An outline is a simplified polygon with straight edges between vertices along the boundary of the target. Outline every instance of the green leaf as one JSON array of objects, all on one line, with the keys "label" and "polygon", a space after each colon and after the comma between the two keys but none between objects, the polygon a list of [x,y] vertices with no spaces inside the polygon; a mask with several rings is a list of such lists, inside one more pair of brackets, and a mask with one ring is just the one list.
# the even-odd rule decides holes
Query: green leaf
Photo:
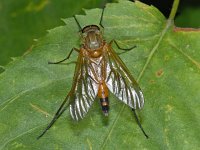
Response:
[{"label": "green leaf", "polygon": [[[188,30],[180,28],[176,28],[170,20],[167,21],[161,13],[156,8],[137,2],[120,1],[119,3],[108,4],[105,10],[105,14],[103,18],[104,33],[104,37],[108,42],[113,39],[117,40],[122,47],[138,46],[134,50],[121,54],[120,56],[131,72],[138,81],[144,93],[146,99],[144,109],[138,112],[142,125],[150,138],[146,139],[137,125],[132,112],[128,106],[123,105],[117,98],[110,94],[110,113],[107,121],[102,114],[98,98],[85,118],[78,123],[73,121],[70,116],[68,109],[54,125],[39,141],[35,138],[40,134],[50,121],[71,87],[76,58],[78,54],[74,53],[70,59],[64,65],[47,65],[48,60],[54,61],[63,59],[73,47],[79,47],[80,40],[77,26],[73,18],[64,19],[65,25],[53,29],[44,37],[38,40],[37,44],[25,55],[16,59],[7,66],[5,72],[0,75],[0,149],[99,149],[196,149],[200,146],[199,142],[200,136],[199,120],[200,116],[199,106],[200,88],[200,55],[199,30]],[[101,13],[100,9],[86,10],[86,16],[77,16],[82,28],[86,25],[99,23]],[[114,44],[113,48],[118,51]]]},{"label": "green leaf", "polygon": [[46,34],[46,30],[57,26],[61,24],[60,18],[69,17],[73,15],[81,12],[82,8],[89,8],[98,7],[105,2],[101,0],[92,1],[94,0],[78,0],[74,1],[68,0],[61,0],[57,1],[53,0],[22,0],[18,1],[14,0],[1,0],[0,5],[0,47],[1,51],[0,60],[0,65],[5,65],[11,60],[10,57],[15,57],[20,56],[26,51],[30,49],[30,45],[34,44],[33,40],[38,38]]}]

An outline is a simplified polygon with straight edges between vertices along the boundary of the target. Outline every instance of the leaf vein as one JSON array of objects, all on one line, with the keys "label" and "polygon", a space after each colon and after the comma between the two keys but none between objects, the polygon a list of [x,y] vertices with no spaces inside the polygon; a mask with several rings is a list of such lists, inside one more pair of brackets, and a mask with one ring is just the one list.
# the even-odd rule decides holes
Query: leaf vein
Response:
[{"label": "leaf vein", "polygon": [[32,128],[27,131],[20,134],[9,140],[4,144],[0,147],[0,150],[4,149],[5,146],[14,140],[26,134],[39,128],[44,125],[40,125],[42,126],[38,126],[34,128]]},{"label": "leaf vein", "polygon": [[0,112],[4,110],[8,105],[12,103],[19,98],[25,94],[33,90],[43,87],[48,86],[48,85],[53,83],[54,82],[65,80],[68,79],[66,77],[64,78],[53,80],[49,81],[51,82],[47,81],[49,82],[44,82],[38,86],[37,87],[33,87],[30,89],[19,92],[18,94],[10,98],[0,105],[1,108],[4,104],[5,105],[0,111]]},{"label": "leaf vein", "polygon": [[178,51],[190,61],[195,65],[196,65],[197,68],[200,69],[200,63],[187,54],[183,52],[183,50],[182,49],[177,47],[178,46],[174,46],[176,45],[170,41],[169,40],[169,44]]}]

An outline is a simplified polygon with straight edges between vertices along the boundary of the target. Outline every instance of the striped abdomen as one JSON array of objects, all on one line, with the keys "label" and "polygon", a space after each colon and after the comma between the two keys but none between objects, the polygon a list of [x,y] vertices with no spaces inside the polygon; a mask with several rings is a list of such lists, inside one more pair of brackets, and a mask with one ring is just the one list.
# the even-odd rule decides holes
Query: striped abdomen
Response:
[{"label": "striped abdomen", "polygon": [[102,108],[102,110],[105,116],[108,116],[109,107],[109,103],[108,98],[109,93],[107,85],[106,86],[105,82],[101,82],[103,83],[100,83],[98,91],[98,96],[100,99],[101,104]]}]

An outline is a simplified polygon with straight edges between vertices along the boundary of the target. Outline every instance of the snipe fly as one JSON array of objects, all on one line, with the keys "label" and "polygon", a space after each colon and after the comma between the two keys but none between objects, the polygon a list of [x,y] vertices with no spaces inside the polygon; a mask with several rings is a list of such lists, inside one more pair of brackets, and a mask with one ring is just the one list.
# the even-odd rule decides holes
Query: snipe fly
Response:
[{"label": "snipe fly", "polygon": [[128,49],[121,48],[115,40],[108,43],[103,39],[102,34],[100,27],[103,28],[102,21],[104,12],[103,8],[100,21],[99,26],[95,25],[89,25],[82,28],[75,15],[74,18],[79,28],[81,33],[82,43],[80,49],[74,48],[70,51],[69,55],[64,59],[60,61],[56,62],[49,62],[49,64],[59,64],[69,59],[73,51],[77,51],[79,53],[73,79],[73,83],[70,91],[63,102],[50,123],[38,138],[42,137],[69,106],[70,108],[70,112],[73,119],[76,120],[82,119],[86,115],[97,96],[100,102],[104,116],[108,116],[109,108],[109,92],[113,93],[119,100],[123,102],[131,108],[136,119],[137,123],[147,139],[148,137],[142,127],[135,111],[136,109],[140,109],[144,106],[144,101],[143,94],[139,86],[135,80],[131,75],[127,68],[120,58],[115,52],[112,47],[113,42],[121,50],[132,50],[135,46]]}]

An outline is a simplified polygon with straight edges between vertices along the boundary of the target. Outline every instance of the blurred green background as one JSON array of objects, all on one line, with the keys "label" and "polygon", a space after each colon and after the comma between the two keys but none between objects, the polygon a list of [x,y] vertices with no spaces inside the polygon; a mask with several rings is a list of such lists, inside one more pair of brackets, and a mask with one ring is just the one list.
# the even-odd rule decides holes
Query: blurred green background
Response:
[{"label": "blurred green background", "polygon": [[[0,0],[0,66],[4,66],[11,61],[11,57],[17,57],[23,55],[26,51],[30,49],[32,44],[34,43],[34,39],[37,39],[46,34],[46,30],[53,28],[57,26],[64,25],[60,18],[65,18],[70,17],[76,14],[83,14],[83,9],[87,9],[94,8],[98,7],[99,8],[103,7],[106,3],[111,2],[116,2],[116,0],[60,0],[17,0]],[[200,14],[200,0],[182,0],[179,9],[175,22],[176,25],[182,27],[200,27],[200,19],[198,18]],[[147,4],[152,4],[158,8],[166,17],[168,16],[173,2],[172,0],[165,1],[161,0],[140,0]],[[0,72],[4,71],[0,67]]]}]

